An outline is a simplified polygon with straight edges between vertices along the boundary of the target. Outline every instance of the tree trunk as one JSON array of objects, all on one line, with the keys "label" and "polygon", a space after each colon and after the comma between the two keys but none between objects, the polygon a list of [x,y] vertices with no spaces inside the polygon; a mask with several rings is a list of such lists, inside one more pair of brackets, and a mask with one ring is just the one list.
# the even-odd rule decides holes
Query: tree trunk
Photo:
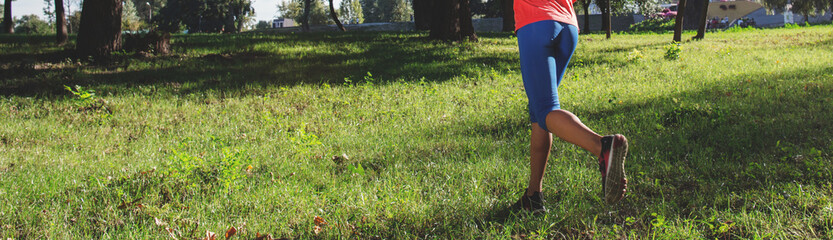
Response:
[{"label": "tree trunk", "polygon": [[3,33],[10,33],[8,34],[14,33],[14,25],[12,15],[12,0],[5,0],[4,11],[4,29]]},{"label": "tree trunk", "polygon": [[462,39],[468,38],[468,40],[476,42],[478,40],[475,31],[473,24],[471,11],[470,6],[470,0],[460,0],[460,5],[458,13],[458,17],[460,20],[461,28],[461,32],[460,34]]},{"label": "tree trunk", "polygon": [[303,31],[307,32],[310,31],[309,21],[311,2],[312,4],[312,0],[305,0],[304,3],[304,9],[302,23],[302,27]]},{"label": "tree trunk", "polygon": [[416,30],[429,30],[431,21],[432,5],[433,0],[413,0],[413,5],[415,26]]},{"label": "tree trunk", "polygon": [[502,0],[503,20],[503,26],[502,31],[507,32],[512,32],[515,30],[514,9],[514,1],[512,0]]},{"label": "tree trunk", "polygon": [[234,19],[236,24],[235,29],[237,33],[242,32],[242,31],[245,26],[245,16],[244,18],[245,13],[245,9],[243,9],[243,6],[236,6],[236,10]]},{"label": "tree trunk", "polygon": [[677,14],[675,20],[675,25],[674,30],[673,41],[677,42],[681,42],[681,36],[683,28],[683,24],[685,9],[686,0],[680,0],[678,3],[678,9]]},{"label": "tree trunk", "polygon": [[701,12],[700,21],[698,30],[697,35],[693,37],[693,39],[697,39],[699,40],[704,39],[708,17],[707,17],[709,2],[708,0],[704,0],[704,4],[703,8]]},{"label": "tree trunk", "polygon": [[590,1],[592,0],[585,0],[584,2],[583,0],[584,19],[585,19],[584,24],[585,25],[584,28],[586,33],[588,33],[591,31],[590,28],[590,20],[589,9]]},{"label": "tree trunk", "polygon": [[334,7],[333,0],[329,0],[330,8],[330,14],[332,18],[338,27],[342,32],[346,32],[347,31],[345,27],[342,24],[335,12]]},{"label": "tree trunk", "polygon": [[106,57],[113,51],[119,50],[121,46],[121,32],[122,0],[84,0],[82,8],[82,12],[77,43],[77,51],[81,57],[90,56],[97,57]]},{"label": "tree trunk", "polygon": [[602,3],[601,7],[602,15],[602,27],[603,29],[606,33],[606,39],[610,39],[611,37],[612,30],[611,23],[611,13],[610,0],[600,0]]},{"label": "tree trunk", "polygon": [[68,38],[66,19],[64,8],[63,0],[55,0],[55,4],[56,10],[55,8],[56,25],[55,23],[56,29],[56,40],[58,45],[62,45],[65,44]]},{"label": "tree trunk", "polygon": [[469,6],[469,0],[434,0],[434,9],[433,20],[431,24],[430,38],[442,40],[455,41],[461,41],[467,39],[473,41],[477,41],[477,37],[474,31]]}]

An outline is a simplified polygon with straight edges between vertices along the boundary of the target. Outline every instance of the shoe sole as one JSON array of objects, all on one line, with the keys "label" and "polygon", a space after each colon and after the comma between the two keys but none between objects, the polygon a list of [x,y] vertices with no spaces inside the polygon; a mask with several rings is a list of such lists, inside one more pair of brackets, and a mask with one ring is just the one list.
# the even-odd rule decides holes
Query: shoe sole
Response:
[{"label": "shoe sole", "polygon": [[605,182],[605,201],[609,204],[614,204],[624,197],[627,181],[624,166],[628,150],[628,143],[626,138],[622,135],[618,134],[614,136],[614,140],[609,155],[607,171]]}]

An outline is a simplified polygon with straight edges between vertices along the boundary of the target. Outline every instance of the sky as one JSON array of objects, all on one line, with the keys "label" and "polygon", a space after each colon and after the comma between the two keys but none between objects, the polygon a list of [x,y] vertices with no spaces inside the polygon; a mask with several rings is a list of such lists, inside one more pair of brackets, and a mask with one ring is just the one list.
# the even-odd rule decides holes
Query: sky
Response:
[{"label": "sky", "polygon": [[[12,12],[14,17],[18,18],[24,15],[36,14],[37,15],[44,19],[43,9],[46,5],[43,0],[17,0],[12,2]],[[253,0],[252,6],[255,10],[255,19],[259,21],[268,21],[278,16],[277,9],[277,4],[284,0]],[[74,12],[75,11],[80,10],[80,6],[72,6],[70,10]],[[334,0],[337,9],[342,0]]]}]

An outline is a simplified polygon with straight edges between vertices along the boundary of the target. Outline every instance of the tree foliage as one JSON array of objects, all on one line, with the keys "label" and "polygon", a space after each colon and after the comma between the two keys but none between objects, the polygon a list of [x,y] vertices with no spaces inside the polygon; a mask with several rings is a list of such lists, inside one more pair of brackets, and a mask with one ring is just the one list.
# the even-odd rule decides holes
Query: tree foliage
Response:
[{"label": "tree foliage", "polygon": [[122,29],[128,31],[138,31],[142,27],[143,23],[137,13],[137,11],[133,1],[128,0],[123,2],[123,7],[121,23],[122,21]]},{"label": "tree foliage", "polygon": [[157,23],[162,30],[171,31],[179,31],[184,28],[191,32],[240,32],[248,22],[251,21],[254,10],[251,6],[251,0],[168,0],[166,5],[161,9],[158,16],[154,16],[154,22]]},{"label": "tree foliage", "polygon": [[15,21],[15,27],[14,31],[18,33],[33,34],[47,34],[53,32],[50,24],[44,20],[40,19],[37,15],[32,14],[22,16]]},{"label": "tree foliage", "polygon": [[[3,3],[0,3],[0,15],[4,15],[4,13],[5,7]],[[5,20],[4,18],[0,18],[0,26],[4,26],[5,24]]]},{"label": "tree foliage", "polygon": [[158,16],[161,9],[167,4],[167,0],[124,0],[127,1],[132,1],[135,7],[137,12],[137,16],[138,16],[145,22],[150,24],[153,20],[154,16]]},{"label": "tree foliage", "polygon": [[[287,0],[278,4],[278,12],[283,17],[293,19],[297,23],[303,23],[304,5],[304,0]],[[310,8],[309,25],[321,25],[333,23],[323,0],[313,0],[311,3]]]},{"label": "tree foliage", "polygon": [[783,11],[790,10],[805,17],[820,15],[833,11],[833,0],[763,0],[761,2],[769,11]]},{"label": "tree foliage", "polygon": [[265,21],[258,21],[258,22],[255,27],[255,29],[260,30],[267,29],[271,28],[271,24],[269,22]]},{"label": "tree foliage", "polygon": [[471,0],[470,5],[472,15],[476,18],[495,18],[502,17],[503,10],[501,4],[502,0]]},{"label": "tree foliage", "polygon": [[76,11],[67,16],[67,20],[69,27],[68,29],[70,33],[77,33],[79,30],[82,12],[80,11]]},{"label": "tree foliage", "polygon": [[411,15],[413,12],[409,2],[405,0],[360,0],[365,22],[402,22],[411,21]]},{"label": "tree foliage", "polygon": [[364,23],[364,17],[361,2],[358,0],[342,0],[341,4],[339,8],[340,18],[345,21],[349,23]]}]

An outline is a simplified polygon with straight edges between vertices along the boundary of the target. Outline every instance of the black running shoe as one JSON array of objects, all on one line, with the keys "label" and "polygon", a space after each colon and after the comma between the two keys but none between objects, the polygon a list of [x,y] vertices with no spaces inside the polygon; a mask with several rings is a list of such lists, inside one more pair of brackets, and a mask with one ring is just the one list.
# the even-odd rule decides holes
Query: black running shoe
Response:
[{"label": "black running shoe", "polygon": [[538,214],[545,213],[548,211],[544,206],[545,201],[543,200],[543,196],[541,192],[534,192],[532,196],[526,196],[526,190],[524,190],[520,199],[514,204],[510,207],[517,212],[525,211],[534,214]]},{"label": "black running shoe", "polygon": [[602,184],[605,202],[609,204],[614,204],[623,198],[625,194],[627,186],[627,181],[624,168],[625,160],[627,155],[628,147],[627,139],[621,134],[604,136],[601,141],[602,145],[602,150],[599,159],[599,167],[602,177]]}]

